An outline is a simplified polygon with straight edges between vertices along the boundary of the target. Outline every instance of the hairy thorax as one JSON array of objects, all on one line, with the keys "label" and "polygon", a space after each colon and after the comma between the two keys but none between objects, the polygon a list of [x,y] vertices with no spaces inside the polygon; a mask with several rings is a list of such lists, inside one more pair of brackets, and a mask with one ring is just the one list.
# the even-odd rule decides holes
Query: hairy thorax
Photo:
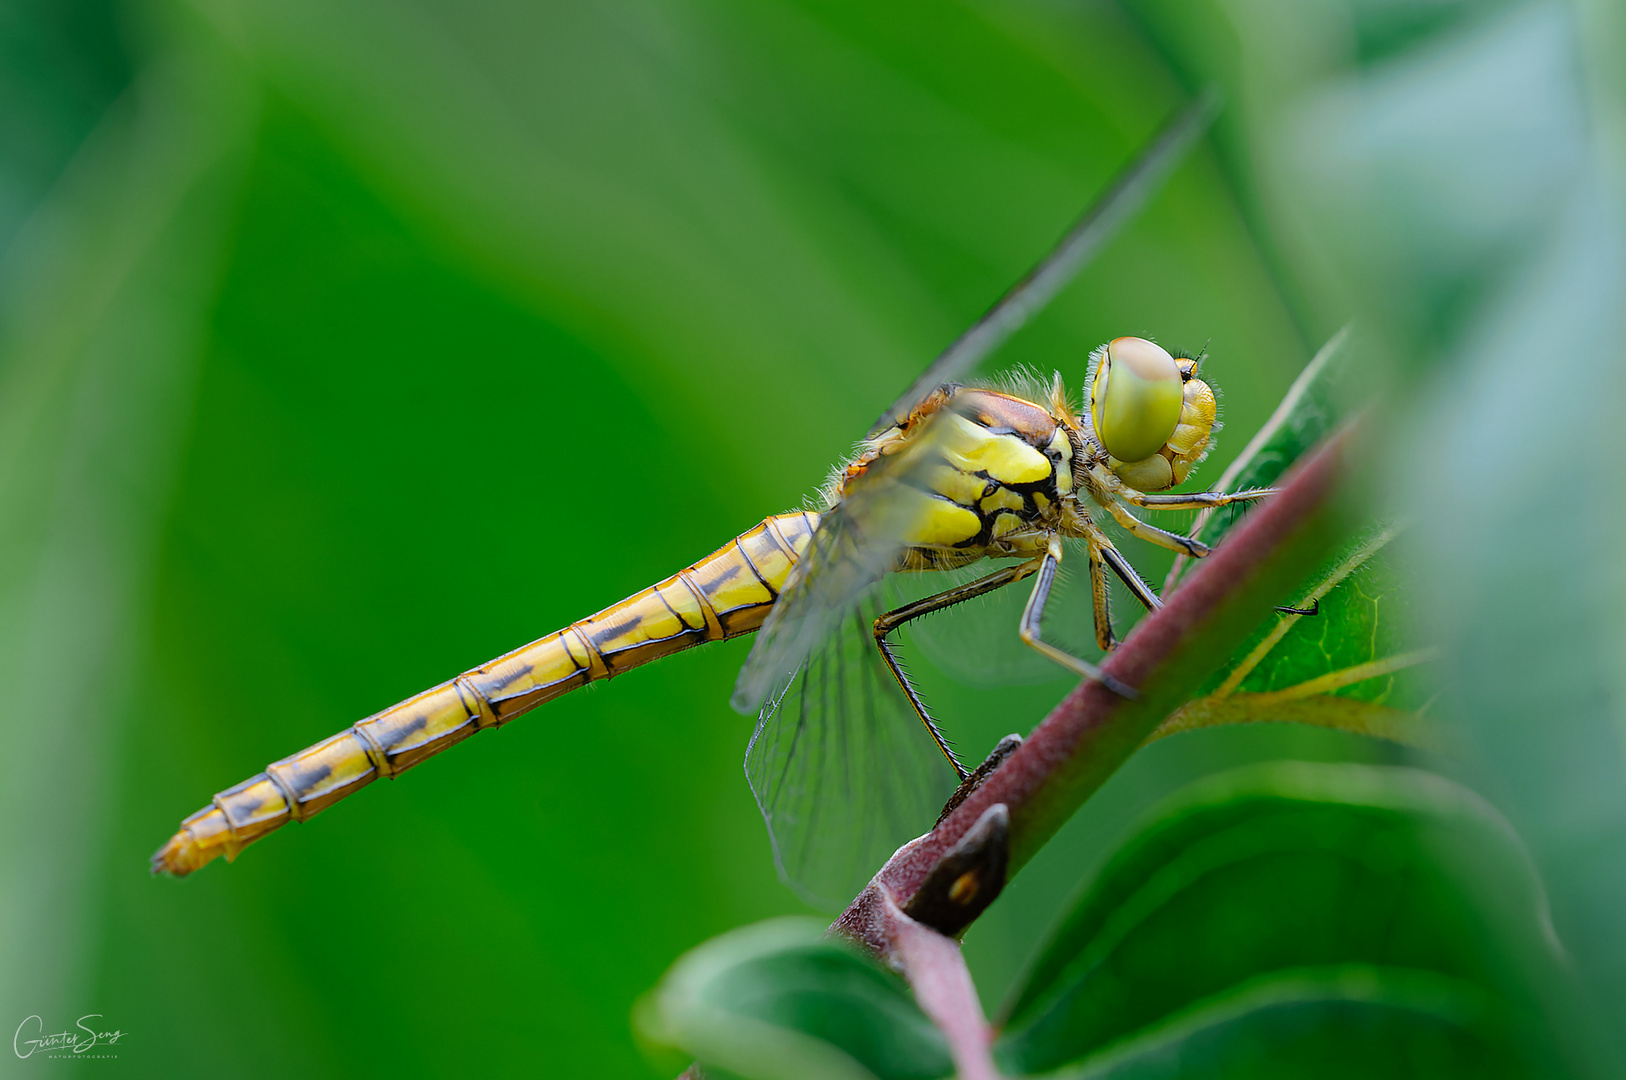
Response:
[{"label": "hairy thorax", "polygon": [[1050,534],[1071,532],[1070,519],[1081,512],[1075,497],[1075,466],[1081,448],[1078,431],[1037,403],[995,390],[948,386],[933,393],[901,424],[876,436],[836,479],[832,494],[839,499],[863,498],[872,465],[883,456],[908,455],[901,468],[889,468],[884,497],[906,543],[896,568],[904,570],[948,569],[986,558],[1031,557],[1043,550]]}]

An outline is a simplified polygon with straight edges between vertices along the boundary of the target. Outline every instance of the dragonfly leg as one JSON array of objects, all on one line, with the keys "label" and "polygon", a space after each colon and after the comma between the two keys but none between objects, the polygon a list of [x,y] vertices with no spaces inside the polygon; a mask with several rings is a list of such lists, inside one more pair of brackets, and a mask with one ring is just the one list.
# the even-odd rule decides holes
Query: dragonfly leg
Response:
[{"label": "dragonfly leg", "polygon": [[1094,534],[1087,538],[1093,614],[1098,646],[1105,652],[1111,652],[1118,644],[1112,628],[1110,610],[1110,595],[1106,564]]},{"label": "dragonfly leg", "polygon": [[1105,508],[1126,531],[1139,538],[1188,556],[1200,558],[1209,554],[1212,549],[1200,541],[1153,526],[1137,518],[1114,498],[1104,500]]},{"label": "dragonfly leg", "polygon": [[1092,524],[1085,536],[1089,553],[1093,603],[1098,645],[1105,651],[1111,651],[1118,643],[1112,628],[1110,616],[1108,584],[1106,572],[1109,568],[1148,611],[1156,611],[1164,605],[1151,588],[1116,548],[1108,537]]},{"label": "dragonfly leg", "polygon": [[1148,611],[1156,611],[1164,605],[1153,590],[1107,538],[1103,536],[1102,558],[1135,597]]},{"label": "dragonfly leg", "polygon": [[1023,613],[1019,630],[1023,642],[1055,662],[1087,678],[1100,682],[1122,697],[1134,699],[1139,696],[1133,689],[1106,674],[1096,665],[1070,654],[1043,640],[1041,634],[1041,626],[1044,609],[1062,556],[1062,548],[1059,537],[1052,536],[1048,549],[1038,561],[1037,580]]},{"label": "dragonfly leg", "polygon": [[940,824],[1001,765],[1021,746],[1023,739],[1019,734],[1012,733],[1002,738],[981,765],[964,778],[956,791],[945,804],[934,824]]},{"label": "dragonfly leg", "polygon": [[1276,494],[1276,489],[1265,488],[1233,493],[1211,492],[1172,494],[1147,494],[1131,487],[1109,470],[1098,465],[1091,467],[1087,474],[1087,482],[1098,502],[1131,534],[1182,554],[1200,558],[1210,553],[1208,546],[1192,538],[1152,526],[1136,518],[1122,503],[1157,509],[1193,509],[1204,510],[1261,499]]},{"label": "dragonfly leg", "polygon": [[954,768],[963,782],[969,773],[958,760],[898,660],[892,645],[887,639],[891,632],[910,621],[986,594],[1031,575],[1039,568],[1039,560],[1004,568],[982,578],[900,607],[877,618],[873,625],[874,638],[883,659],[936,744]]},{"label": "dragonfly leg", "polygon": [[1271,488],[1262,488],[1233,493],[1203,492],[1172,494],[1146,494],[1125,486],[1117,492],[1122,499],[1138,507],[1177,510],[1196,510],[1218,508],[1236,503],[1249,502],[1275,495],[1279,489]]}]

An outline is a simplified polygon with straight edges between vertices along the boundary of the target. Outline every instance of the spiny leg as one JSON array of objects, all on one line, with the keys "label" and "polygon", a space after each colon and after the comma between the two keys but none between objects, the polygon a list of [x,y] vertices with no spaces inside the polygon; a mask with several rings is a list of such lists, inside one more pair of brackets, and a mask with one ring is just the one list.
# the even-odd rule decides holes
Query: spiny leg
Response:
[{"label": "spiny leg", "polygon": [[1093,616],[1098,646],[1105,652],[1111,652],[1118,643],[1112,629],[1110,610],[1110,593],[1106,564],[1094,535],[1087,537]]},{"label": "spiny leg", "polygon": [[[1116,503],[1109,503],[1107,509],[1124,528],[1132,534],[1184,554],[1196,557],[1206,556],[1211,550],[1204,544],[1191,538],[1167,532],[1142,522]],[[1101,555],[1130,590],[1150,610],[1155,610],[1163,604],[1103,534],[1099,542],[1104,545]],[[1314,616],[1319,613],[1318,602],[1307,609],[1278,605],[1275,610],[1284,614]],[[1250,496],[1273,494],[1271,490],[1263,489],[1258,492],[1241,493]],[[1098,641],[1101,637],[1099,620],[1102,608],[1097,607]],[[1093,583],[1095,550],[1092,543],[1091,554]]]},{"label": "spiny leg", "polygon": [[[1209,553],[1210,548],[1190,538],[1165,532],[1138,520],[1120,507],[1108,506],[1109,512],[1133,534],[1185,554],[1200,557]],[[1101,556],[1136,597],[1151,611],[1161,607],[1162,603],[1128,562],[1103,534],[1099,542],[1103,545]],[[1316,616],[1320,610],[1317,602],[1307,609],[1287,606],[1276,606],[1275,610],[1285,615]],[[1102,609],[1097,607],[1098,641],[1101,637],[1099,621]],[[1093,543],[1091,550],[1093,584],[1095,550]],[[1177,546],[1176,543],[1195,545],[1199,550]]]},{"label": "spiny leg", "polygon": [[[1146,508],[1203,510],[1257,500],[1276,494],[1278,489],[1264,488],[1232,493],[1207,492],[1165,495],[1149,495],[1129,487],[1112,474],[1091,470],[1099,485],[1126,502]],[[1210,553],[1208,546],[1192,538],[1157,528],[1138,519],[1113,498],[1103,500],[1110,514],[1131,534],[1188,556],[1203,557]],[[1145,583],[1103,535],[1100,541],[1105,547],[1103,555],[1124,582],[1151,611],[1161,605]],[[1278,605],[1275,610],[1284,614],[1311,616],[1318,614],[1319,606],[1317,602],[1307,609]],[[1092,545],[1092,580],[1094,572],[1093,561],[1096,553]]]},{"label": "spiny leg", "polygon": [[1147,494],[1131,487],[1108,469],[1095,465],[1087,472],[1089,484],[1097,499],[1122,526],[1133,535],[1188,556],[1202,558],[1211,551],[1206,544],[1189,537],[1152,526],[1135,517],[1122,503],[1153,509],[1186,509],[1207,510],[1232,504],[1254,501],[1276,494],[1276,489],[1265,488],[1233,493],[1207,492],[1172,494]]},{"label": "spiny leg", "polygon": [[874,621],[873,630],[875,640],[883,659],[938,747],[963,781],[968,774],[955,755],[898,661],[887,636],[894,630],[910,621],[986,594],[1030,575],[1038,569],[1038,559],[1029,562],[1005,568],[977,580],[911,603],[884,614]]},{"label": "spiny leg", "polygon": [[1110,617],[1109,586],[1105,571],[1110,568],[1148,611],[1155,611],[1163,606],[1162,602],[1129,562],[1121,555],[1108,537],[1091,522],[1085,534],[1090,558],[1092,593],[1098,645],[1105,651],[1111,651],[1118,643],[1112,629]]},{"label": "spiny leg", "polygon": [[1023,613],[1019,632],[1023,642],[1055,662],[1087,678],[1098,681],[1122,697],[1134,699],[1139,696],[1134,690],[1101,671],[1097,666],[1070,654],[1042,640],[1041,627],[1043,613],[1062,555],[1060,538],[1052,535],[1047,552],[1040,558],[1035,586]]},{"label": "spiny leg", "polygon": [[1102,557],[1134,596],[1150,611],[1159,610],[1164,604],[1123,555],[1103,536],[1103,544]]},{"label": "spiny leg", "polygon": [[1116,493],[1127,502],[1145,508],[1180,510],[1197,510],[1218,508],[1236,503],[1249,502],[1275,495],[1279,489],[1264,488],[1232,493],[1206,492],[1171,494],[1146,494],[1125,486]]},{"label": "spiny leg", "polygon": [[1105,507],[1117,522],[1131,535],[1188,556],[1199,558],[1207,556],[1211,550],[1207,545],[1197,540],[1156,527],[1140,520],[1114,498],[1104,500]]}]

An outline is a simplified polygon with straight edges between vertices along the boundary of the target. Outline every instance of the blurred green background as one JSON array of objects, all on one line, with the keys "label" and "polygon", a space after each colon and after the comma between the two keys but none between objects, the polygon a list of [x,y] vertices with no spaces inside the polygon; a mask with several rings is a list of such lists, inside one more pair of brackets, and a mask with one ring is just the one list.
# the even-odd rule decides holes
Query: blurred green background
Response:
[{"label": "blurred green background", "polygon": [[[629,1011],[678,954],[720,931],[800,906],[774,877],[765,835],[739,767],[750,725],[726,706],[746,642],[700,650],[558,703],[189,880],[149,879],[146,857],[214,792],[388,704],[637,591],[806,495],[917,370],[1026,268],[1199,84],[1217,77],[1231,93],[1221,126],[1146,210],[1003,357],[1082,377],[1088,349],[1126,332],[1210,351],[1228,429],[1197,479],[1215,479],[1318,345],[1354,314],[1371,346],[1372,384],[1390,386],[1374,483],[1421,518],[1428,633],[1444,643],[1478,778],[1527,832],[1604,1031],[1626,966],[1618,919],[1626,803],[1620,736],[1621,575],[1613,499],[1576,500],[1574,486],[1621,492],[1618,430],[1594,414],[1619,391],[1619,14],[1612,5],[1317,2],[1281,14],[1262,3],[628,3],[609,5],[20,0],[0,15],[0,684],[8,701],[0,788],[0,1022],[97,1014],[126,1033],[115,1060],[48,1066],[152,1075],[654,1075],[632,1040]],[[1396,748],[1328,732],[1274,729],[1196,732],[1149,747],[1015,882],[965,943],[984,1000],[992,1009],[1070,891],[1137,810],[1194,776],[1253,759],[1397,760]],[[969,755],[1035,722],[1069,685],[938,693],[945,720]],[[1137,545],[1130,554],[1155,582],[1168,562]]]}]

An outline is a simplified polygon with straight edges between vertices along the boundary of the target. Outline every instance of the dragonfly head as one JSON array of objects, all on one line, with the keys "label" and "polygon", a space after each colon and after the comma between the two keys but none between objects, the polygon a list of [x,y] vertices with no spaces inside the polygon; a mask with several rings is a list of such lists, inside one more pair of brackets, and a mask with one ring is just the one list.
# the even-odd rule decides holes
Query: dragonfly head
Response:
[{"label": "dragonfly head", "polygon": [[1090,390],[1090,413],[1097,438],[1112,456],[1124,462],[1136,462],[1155,454],[1173,434],[1182,410],[1184,380],[1173,355],[1155,343],[1138,337],[1120,337],[1099,350]]},{"label": "dragonfly head", "polygon": [[1110,457],[1109,466],[1122,480],[1141,491],[1160,491],[1181,482],[1206,452],[1215,424],[1215,401],[1211,387],[1195,375],[1201,357],[1176,357],[1152,341],[1135,337],[1121,337],[1094,351],[1088,406],[1093,432]]}]

